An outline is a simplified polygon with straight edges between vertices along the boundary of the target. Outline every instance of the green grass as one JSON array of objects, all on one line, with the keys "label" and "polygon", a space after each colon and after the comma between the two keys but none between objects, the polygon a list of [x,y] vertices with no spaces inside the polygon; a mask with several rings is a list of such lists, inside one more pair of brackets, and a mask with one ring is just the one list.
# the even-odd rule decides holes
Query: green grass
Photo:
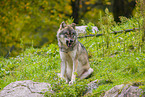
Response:
[{"label": "green grass", "polygon": [[[61,62],[59,54],[59,49],[57,45],[58,44],[51,44],[47,47],[44,47],[40,49],[35,49],[32,47],[25,50],[25,52],[16,57],[8,58],[10,59],[0,58],[0,88],[2,89],[7,85],[12,82],[22,80],[32,80],[38,82],[46,82],[52,84],[52,88],[56,93],[52,95],[48,93],[45,94],[45,96],[62,96],[62,95],[78,97],[82,95],[84,91],[84,87],[86,87],[86,84],[92,81],[97,79],[102,80],[107,80],[111,82],[112,83],[102,82],[101,82],[98,88],[92,91],[94,92],[89,96],[97,96],[101,95],[106,91],[112,88],[113,86],[123,84],[127,84],[142,83],[138,85],[140,88],[145,89],[145,46],[140,46],[142,41],[141,39],[142,31],[138,31],[126,33],[119,34],[115,35],[111,34],[104,36],[98,37],[94,37],[79,39],[79,40],[86,48],[88,52],[90,64],[91,66],[94,70],[93,74],[90,78],[82,80],[77,80],[71,87],[67,84],[65,84],[65,81],[61,81],[59,77],[58,79],[57,73],[60,72],[60,62]],[[123,29],[121,28],[129,29],[133,27],[138,27],[138,25],[136,21],[135,23],[135,19],[130,19],[126,21],[128,22],[123,22],[123,24],[115,25],[117,26],[112,27],[114,31],[121,30]],[[105,30],[102,30],[98,33],[104,33]],[[112,30],[108,30],[108,32],[105,32],[106,33],[110,32]]]}]

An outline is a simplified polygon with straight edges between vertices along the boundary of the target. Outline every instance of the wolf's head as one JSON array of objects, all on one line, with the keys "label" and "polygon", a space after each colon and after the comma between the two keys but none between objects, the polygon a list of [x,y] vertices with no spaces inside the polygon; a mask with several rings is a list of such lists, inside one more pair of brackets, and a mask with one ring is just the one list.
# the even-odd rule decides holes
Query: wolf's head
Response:
[{"label": "wolf's head", "polygon": [[75,30],[75,25],[77,24],[73,23],[70,25],[66,25],[65,22],[62,22],[58,31],[57,34],[58,41],[63,45],[69,47],[75,46],[73,45],[75,44],[77,40],[76,41],[77,37],[77,34]]}]

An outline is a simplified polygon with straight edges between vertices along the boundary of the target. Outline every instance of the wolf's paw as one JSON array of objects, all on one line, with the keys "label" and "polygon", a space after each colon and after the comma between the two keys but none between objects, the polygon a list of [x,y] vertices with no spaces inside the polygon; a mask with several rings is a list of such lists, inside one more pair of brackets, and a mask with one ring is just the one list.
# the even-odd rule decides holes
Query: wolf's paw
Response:
[{"label": "wolf's paw", "polygon": [[76,82],[74,81],[70,81],[69,84],[70,85],[74,84]]},{"label": "wolf's paw", "polygon": [[58,75],[56,76],[61,77],[61,74],[59,73],[56,74]]},{"label": "wolf's paw", "polygon": [[71,81],[70,80],[69,85],[72,85],[73,83],[73,81]]},{"label": "wolf's paw", "polygon": [[69,80],[66,80],[67,85],[69,82]]}]

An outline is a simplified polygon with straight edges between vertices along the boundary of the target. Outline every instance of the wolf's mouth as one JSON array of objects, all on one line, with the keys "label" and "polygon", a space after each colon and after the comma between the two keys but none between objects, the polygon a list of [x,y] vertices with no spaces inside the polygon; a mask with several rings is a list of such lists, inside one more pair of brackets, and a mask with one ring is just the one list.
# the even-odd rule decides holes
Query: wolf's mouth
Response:
[{"label": "wolf's mouth", "polygon": [[70,40],[69,42],[67,39],[66,44],[68,47],[72,47],[73,41]]}]

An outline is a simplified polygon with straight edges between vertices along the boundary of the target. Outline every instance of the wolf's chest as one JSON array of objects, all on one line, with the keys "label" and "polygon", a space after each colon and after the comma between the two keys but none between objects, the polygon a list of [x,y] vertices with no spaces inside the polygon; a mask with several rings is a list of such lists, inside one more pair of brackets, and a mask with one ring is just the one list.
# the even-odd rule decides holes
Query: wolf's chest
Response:
[{"label": "wolf's chest", "polygon": [[60,55],[61,59],[66,61],[73,60],[77,57],[77,50],[75,50],[71,51],[66,53],[67,52],[60,52]]}]

